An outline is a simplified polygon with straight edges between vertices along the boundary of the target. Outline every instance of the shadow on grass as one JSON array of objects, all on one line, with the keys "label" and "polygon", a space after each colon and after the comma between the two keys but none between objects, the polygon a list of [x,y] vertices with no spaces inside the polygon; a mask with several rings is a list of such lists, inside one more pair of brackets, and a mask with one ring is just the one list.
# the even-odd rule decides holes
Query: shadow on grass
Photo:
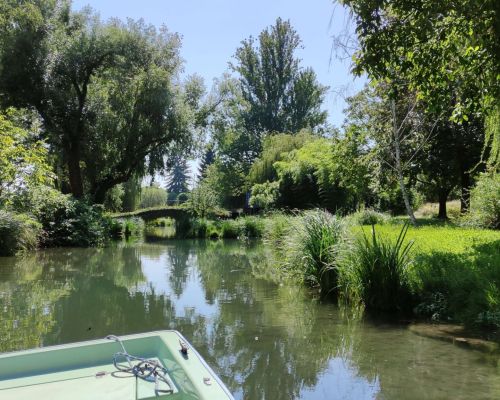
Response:
[{"label": "shadow on grass", "polygon": [[419,295],[419,303],[416,309],[418,314],[437,320],[452,320],[464,323],[469,326],[481,326],[496,329],[500,328],[500,240],[490,242],[472,246],[470,251],[460,254],[455,254],[439,251],[418,254],[416,258],[415,279],[417,287],[416,291]]},{"label": "shadow on grass", "polygon": [[[428,218],[421,217],[417,219],[417,227],[431,226],[434,227],[460,227],[460,225],[450,219],[444,220],[436,218]],[[406,216],[397,216],[391,218],[390,223],[395,224],[402,224],[410,222],[409,218]]]}]

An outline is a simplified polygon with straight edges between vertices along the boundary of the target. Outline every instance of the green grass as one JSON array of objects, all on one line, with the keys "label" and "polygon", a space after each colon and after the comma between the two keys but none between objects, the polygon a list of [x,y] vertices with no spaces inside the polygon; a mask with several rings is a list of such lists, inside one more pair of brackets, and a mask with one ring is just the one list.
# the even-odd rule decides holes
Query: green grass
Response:
[{"label": "green grass", "polygon": [[[429,224],[423,224],[427,221],[419,220],[419,227],[414,227],[410,226],[406,236],[406,241],[413,240],[415,243],[414,251],[418,253],[426,253],[434,251],[440,251],[452,254],[463,254],[475,250],[473,249],[479,245],[500,240],[500,231],[489,230],[459,227],[450,223],[444,223],[437,221],[429,221]],[[377,225],[377,232],[382,235],[396,239],[402,226],[398,224],[386,224],[381,226]],[[368,231],[372,228],[369,226],[354,227],[352,231],[358,235],[364,231]]]},{"label": "green grass", "polygon": [[[458,227],[449,223],[442,223],[409,228],[405,239],[405,243],[411,240],[414,244],[411,254],[413,262],[409,279],[414,296],[414,314],[437,320],[453,320],[471,325],[500,328],[500,231]],[[390,240],[396,240],[401,228],[399,224],[377,226],[378,234]],[[364,231],[369,233],[370,226],[353,227],[351,232],[356,237],[362,237]]]},{"label": "green grass", "polygon": [[[321,293],[336,293],[351,302],[362,303],[367,311],[373,313],[408,313],[418,318],[460,322],[473,326],[500,328],[500,231],[461,227],[451,221],[441,221],[431,218],[419,218],[417,227],[409,226],[405,235],[400,237],[403,226],[407,221],[406,217],[382,218],[383,225],[376,224],[376,245],[373,239],[370,225],[359,226],[360,215],[345,217],[348,228],[344,237],[333,235],[328,222],[333,216],[318,219],[309,224],[306,217],[307,212],[291,215],[280,213],[268,215],[265,219],[264,241],[276,252],[276,263],[286,275],[297,278],[306,284],[321,288]],[[361,219],[376,220],[379,214],[363,214]],[[331,273],[334,279],[324,280],[325,272]],[[411,251],[406,252],[405,248],[409,242],[413,243]]]}]

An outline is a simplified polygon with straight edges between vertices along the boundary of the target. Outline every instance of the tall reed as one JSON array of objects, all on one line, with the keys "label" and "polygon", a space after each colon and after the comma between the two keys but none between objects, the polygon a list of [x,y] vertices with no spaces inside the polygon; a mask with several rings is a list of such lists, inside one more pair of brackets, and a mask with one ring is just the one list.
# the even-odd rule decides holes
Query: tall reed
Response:
[{"label": "tall reed", "polygon": [[340,268],[340,284],[347,299],[353,302],[362,302],[367,311],[378,313],[410,311],[412,304],[412,300],[409,275],[411,263],[410,253],[413,245],[412,241],[404,243],[408,228],[406,223],[402,228],[396,240],[390,240],[377,234],[373,225],[370,237],[365,234],[355,244],[348,262]]},{"label": "tall reed", "polygon": [[345,237],[345,224],[343,220],[325,211],[315,210],[304,213],[302,217],[295,219],[293,227],[289,230],[290,236],[288,240],[284,241],[281,247],[286,266],[292,271],[299,273],[304,281],[311,286],[320,287],[321,296],[335,294],[337,286],[337,264],[341,247]]}]

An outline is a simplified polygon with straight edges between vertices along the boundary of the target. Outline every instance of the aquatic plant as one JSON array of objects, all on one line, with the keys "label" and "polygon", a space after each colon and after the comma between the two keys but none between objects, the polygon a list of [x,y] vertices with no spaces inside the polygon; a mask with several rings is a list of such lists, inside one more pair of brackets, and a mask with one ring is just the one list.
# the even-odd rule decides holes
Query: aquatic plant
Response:
[{"label": "aquatic plant", "polygon": [[280,250],[283,260],[283,266],[294,274],[299,276],[305,283],[311,286],[319,287],[322,295],[330,295],[335,294],[337,287],[337,269],[342,247],[345,241],[346,225],[343,219],[322,210],[314,210],[306,212],[294,220],[293,226],[289,231],[289,239],[283,241]]},{"label": "aquatic plant", "polygon": [[353,302],[362,302],[367,311],[379,313],[394,312],[401,312],[411,310],[412,300],[409,275],[410,266],[413,262],[409,255],[413,245],[413,241],[405,242],[406,235],[408,230],[408,224],[404,224],[395,241],[376,233],[374,225],[370,236],[365,234],[355,242],[352,252],[340,269],[340,284],[347,299]]}]

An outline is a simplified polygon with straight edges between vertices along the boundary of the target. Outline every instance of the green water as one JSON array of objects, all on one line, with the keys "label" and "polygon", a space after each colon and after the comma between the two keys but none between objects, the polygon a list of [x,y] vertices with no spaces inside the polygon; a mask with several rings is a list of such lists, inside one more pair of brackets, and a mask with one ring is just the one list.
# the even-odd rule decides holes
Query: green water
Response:
[{"label": "green water", "polygon": [[152,243],[121,244],[105,249],[57,249],[41,251],[18,258],[0,258],[0,352],[103,337],[109,333],[122,334],[172,328],[181,331],[201,353],[238,399],[474,399],[500,399],[500,366],[497,360],[479,352],[463,349],[450,344],[418,336],[399,326],[376,324],[350,317],[330,304],[321,304],[300,288],[272,282],[272,270],[266,258],[267,250],[261,245],[236,242],[172,241]]}]

